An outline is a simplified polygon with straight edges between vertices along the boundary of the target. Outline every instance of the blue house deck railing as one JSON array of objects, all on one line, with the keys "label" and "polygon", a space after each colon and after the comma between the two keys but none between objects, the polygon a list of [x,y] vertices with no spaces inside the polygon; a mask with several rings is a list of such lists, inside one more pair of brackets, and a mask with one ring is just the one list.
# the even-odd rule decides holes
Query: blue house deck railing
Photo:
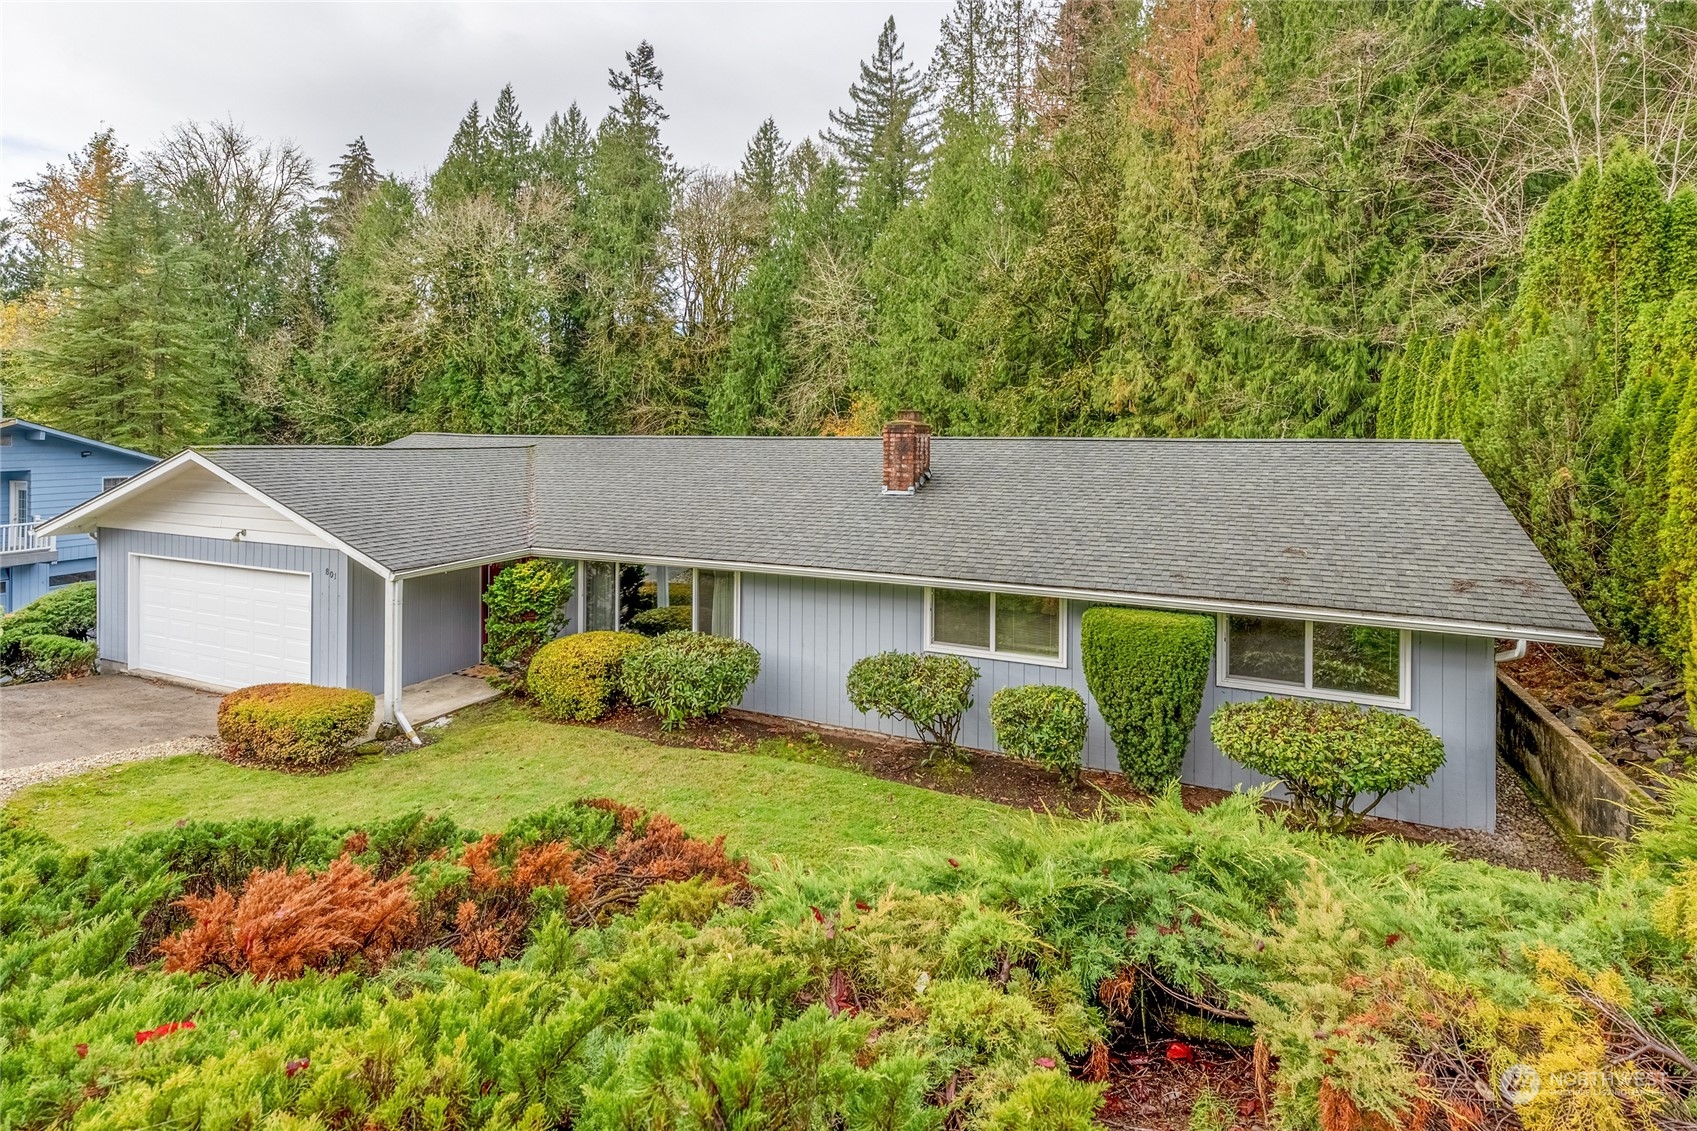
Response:
[{"label": "blue house deck railing", "polygon": [[56,538],[41,536],[35,533],[35,523],[31,522],[0,524],[0,553],[36,551],[50,551],[55,549]]}]

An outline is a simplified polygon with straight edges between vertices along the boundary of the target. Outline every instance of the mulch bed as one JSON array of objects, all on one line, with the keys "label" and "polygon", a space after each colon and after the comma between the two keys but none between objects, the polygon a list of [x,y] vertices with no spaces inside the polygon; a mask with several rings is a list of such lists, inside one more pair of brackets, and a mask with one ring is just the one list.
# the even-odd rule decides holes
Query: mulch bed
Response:
[{"label": "mulch bed", "polygon": [[1165,1040],[1119,1046],[1110,1051],[1103,1107],[1098,1116],[1099,1126],[1127,1131],[1186,1131],[1193,1126],[1191,1113],[1210,1091],[1217,1099],[1217,1108],[1233,1128],[1260,1128],[1266,1125],[1250,1052],[1227,1046],[1196,1042]]},{"label": "mulch bed", "polygon": [[[790,744],[787,756],[801,755],[810,761],[851,769],[881,779],[1039,812],[1086,816],[1107,812],[1113,802],[1148,799],[1116,773],[1086,770],[1080,787],[1069,790],[1053,772],[988,751],[972,751],[970,765],[925,764],[927,748],[912,740],[813,726],[776,717],[737,711],[695,722],[677,731],[663,731],[653,714],[626,707],[593,724],[660,744],[720,751],[750,751],[769,739]],[[1394,835],[1413,842],[1447,844],[1457,856],[1558,877],[1581,879],[1590,875],[1588,865],[1577,856],[1533,803],[1517,776],[1499,760],[1497,764],[1498,826],[1496,833],[1440,829],[1371,817],[1361,822],[1352,836]],[[1185,806],[1195,812],[1229,795],[1223,791],[1187,785],[1180,789]],[[1269,800],[1268,809],[1281,807]]]},{"label": "mulch bed", "polygon": [[1512,677],[1545,704],[1556,716],[1641,785],[1654,792],[1660,776],[1690,773],[1697,758],[1697,726],[1693,725],[1680,674],[1665,659],[1647,649],[1615,644],[1600,651],[1533,644],[1523,659],[1504,666]]}]

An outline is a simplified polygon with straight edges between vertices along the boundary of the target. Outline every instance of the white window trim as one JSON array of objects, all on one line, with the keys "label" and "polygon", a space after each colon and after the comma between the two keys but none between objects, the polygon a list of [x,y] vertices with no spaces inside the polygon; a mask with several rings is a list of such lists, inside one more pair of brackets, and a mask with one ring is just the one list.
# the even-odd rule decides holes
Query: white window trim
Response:
[{"label": "white window trim", "polygon": [[998,650],[994,647],[995,635],[995,611],[997,591],[943,587],[958,592],[984,592],[991,596],[990,648],[983,648],[936,641],[934,633],[934,588],[925,588],[925,651],[1017,663],[1060,668],[1068,667],[1069,633],[1068,601],[1059,597],[1058,632],[1059,653],[1054,657],[1022,652]]},{"label": "white window trim", "polygon": [[[577,618],[578,632],[587,631],[587,586],[583,583],[588,563],[613,564],[615,574],[614,631],[623,631],[616,593],[618,570],[625,565],[642,565],[650,569],[656,568],[652,563],[607,559],[579,559],[576,563],[573,604]],[[733,576],[732,640],[743,641],[742,622],[742,572],[717,569],[713,567],[690,566],[691,578],[690,605],[693,631],[701,631],[698,626],[698,607],[695,597],[698,590],[699,572],[704,569],[720,572],[731,572]]]},{"label": "white window trim", "polygon": [[1405,710],[1412,709],[1411,631],[1407,629],[1399,630],[1399,694],[1393,697],[1320,688],[1313,686],[1313,620],[1304,620],[1304,683],[1298,684],[1228,675],[1229,655],[1229,613],[1217,615],[1217,635],[1215,655],[1216,683],[1219,687],[1263,692],[1290,697],[1354,703]]}]

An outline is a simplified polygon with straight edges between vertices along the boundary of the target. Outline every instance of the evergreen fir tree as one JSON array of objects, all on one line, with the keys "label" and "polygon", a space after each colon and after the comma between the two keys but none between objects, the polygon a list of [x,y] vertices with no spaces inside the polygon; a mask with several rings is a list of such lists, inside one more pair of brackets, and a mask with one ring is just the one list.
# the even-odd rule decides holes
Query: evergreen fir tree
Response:
[{"label": "evergreen fir tree", "polygon": [[512,201],[520,189],[533,179],[534,161],[531,127],[523,120],[512,86],[504,86],[483,131],[487,189],[500,201]]},{"label": "evergreen fir tree", "polygon": [[339,160],[330,167],[331,178],[315,207],[321,229],[338,246],[346,243],[359,213],[371,193],[375,190],[381,179],[372,156],[362,135],[348,146]]},{"label": "evergreen fir tree", "polygon": [[999,74],[1004,46],[992,0],[956,0],[955,6],[944,20],[928,78],[931,88],[936,92],[943,110],[975,119],[981,119],[996,113],[1004,85]]},{"label": "evergreen fir tree", "polygon": [[76,263],[50,283],[63,296],[64,308],[23,356],[26,380],[25,410],[34,418],[72,432],[164,456],[201,440],[223,438],[208,432],[224,383],[215,361],[215,342],[208,330],[199,251],[183,242],[157,199],[141,184],[131,180],[114,189],[99,221],[78,241]]},{"label": "evergreen fir tree", "polygon": [[894,19],[888,18],[881,32],[873,56],[861,63],[859,80],[850,86],[850,108],[831,111],[831,126],[821,136],[838,151],[856,187],[857,206],[876,221],[916,196],[932,136],[920,112],[923,83],[915,67],[903,61],[904,48],[898,39]]},{"label": "evergreen fir tree", "polygon": [[760,126],[746,148],[738,173],[738,182],[763,205],[770,206],[776,199],[782,184],[788,148],[783,142],[773,119],[769,117]]},{"label": "evergreen fir tree", "polygon": [[458,125],[444,160],[429,181],[429,196],[433,202],[444,203],[465,198],[487,189],[487,129],[480,113],[478,103],[474,101]]},{"label": "evergreen fir tree", "polygon": [[556,185],[563,189],[575,200],[582,195],[586,168],[592,148],[591,130],[587,120],[574,101],[563,115],[557,112],[551,116],[536,146],[535,163],[538,178],[543,183]]}]

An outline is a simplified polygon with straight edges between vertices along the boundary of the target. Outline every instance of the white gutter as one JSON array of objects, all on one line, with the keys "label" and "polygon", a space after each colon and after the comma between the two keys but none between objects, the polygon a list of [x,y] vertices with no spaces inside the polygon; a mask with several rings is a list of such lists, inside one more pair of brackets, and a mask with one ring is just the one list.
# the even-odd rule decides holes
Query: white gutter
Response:
[{"label": "white gutter", "polygon": [[772,575],[814,577],[922,587],[935,587],[1051,597],[1077,601],[1135,605],[1158,609],[1307,620],[1457,635],[1520,639],[1585,647],[1601,647],[1604,641],[1598,634],[1556,629],[1536,629],[1523,626],[1298,606],[1134,593],[1109,590],[1051,587],[972,581],[962,579],[747,562],[672,557],[574,549],[537,548],[530,551],[531,556],[575,560],[616,560],[668,566],[685,566]]},{"label": "white gutter", "polygon": [[1516,640],[1510,649],[1496,653],[1494,659],[1496,663],[1511,663],[1522,659],[1527,653],[1530,641],[1524,638]]}]

